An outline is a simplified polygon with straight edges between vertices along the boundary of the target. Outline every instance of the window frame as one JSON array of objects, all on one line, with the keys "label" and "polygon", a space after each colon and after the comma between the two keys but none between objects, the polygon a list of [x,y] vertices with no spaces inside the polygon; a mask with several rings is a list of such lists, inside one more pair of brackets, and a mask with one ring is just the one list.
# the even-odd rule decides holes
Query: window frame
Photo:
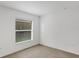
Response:
[{"label": "window frame", "polygon": [[[33,21],[31,20],[27,20],[21,19],[16,19],[15,22],[15,42],[16,44],[25,43],[33,40]],[[30,22],[31,21],[31,31],[30,29],[31,33],[31,39],[29,40],[25,40],[20,42],[16,42],[16,31],[17,33],[16,26],[16,21],[23,22]],[[28,32],[26,29],[25,32]],[[20,31],[21,31],[21,30],[20,29]]]}]

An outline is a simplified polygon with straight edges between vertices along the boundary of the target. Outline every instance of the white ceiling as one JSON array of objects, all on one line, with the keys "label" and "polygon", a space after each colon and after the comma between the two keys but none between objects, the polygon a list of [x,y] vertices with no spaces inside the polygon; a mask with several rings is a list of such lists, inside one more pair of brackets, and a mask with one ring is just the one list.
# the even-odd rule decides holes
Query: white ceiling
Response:
[{"label": "white ceiling", "polygon": [[61,2],[56,1],[58,2],[54,1],[12,1],[14,2],[10,1],[0,1],[0,5],[1,5],[15,9],[20,10],[22,11],[31,13],[37,15],[42,16],[40,15],[45,15],[45,14],[53,12],[53,13],[62,11],[64,9],[69,9],[67,8],[75,9],[79,9],[79,2],[78,1],[76,2],[67,2],[63,1],[65,2],[59,1]]}]

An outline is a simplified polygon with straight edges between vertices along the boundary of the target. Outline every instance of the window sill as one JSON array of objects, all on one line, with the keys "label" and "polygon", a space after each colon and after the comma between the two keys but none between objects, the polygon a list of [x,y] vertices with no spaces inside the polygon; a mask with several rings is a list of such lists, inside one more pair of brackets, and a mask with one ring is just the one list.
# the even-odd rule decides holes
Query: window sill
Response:
[{"label": "window sill", "polygon": [[16,45],[29,42],[33,40],[25,40],[27,41],[16,42]]}]

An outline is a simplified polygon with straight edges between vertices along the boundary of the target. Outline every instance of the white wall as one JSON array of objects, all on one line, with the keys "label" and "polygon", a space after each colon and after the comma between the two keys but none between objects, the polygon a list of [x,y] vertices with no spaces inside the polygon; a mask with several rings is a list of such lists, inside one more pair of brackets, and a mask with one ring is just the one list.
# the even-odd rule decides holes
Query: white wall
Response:
[{"label": "white wall", "polygon": [[[39,16],[37,16],[26,13],[19,11],[14,10],[3,7],[0,6],[0,57],[4,56],[11,53],[15,52],[19,50],[23,50],[22,49],[30,47],[34,45],[39,44],[40,34],[39,35],[40,31],[39,28],[40,30],[40,23]],[[34,26],[33,31],[33,40],[28,42],[25,42],[18,44],[15,43],[15,19],[17,18],[21,18],[27,20],[32,20],[33,22],[33,28]]]},{"label": "white wall", "polygon": [[41,44],[54,48],[62,49],[63,50],[77,54],[79,54],[79,9],[74,9],[76,8],[72,9],[70,8],[64,10],[65,9],[63,8],[61,9],[64,9],[60,11],[59,10],[55,10],[58,11],[56,13],[52,13],[52,12],[47,14],[42,17],[41,18]]}]

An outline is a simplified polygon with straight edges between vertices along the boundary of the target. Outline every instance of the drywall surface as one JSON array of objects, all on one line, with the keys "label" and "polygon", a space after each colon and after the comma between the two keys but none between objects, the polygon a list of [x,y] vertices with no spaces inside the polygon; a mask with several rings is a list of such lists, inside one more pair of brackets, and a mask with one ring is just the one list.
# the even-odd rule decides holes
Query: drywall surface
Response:
[{"label": "drywall surface", "polygon": [[[23,50],[22,49],[30,47],[34,45],[39,44],[39,43],[40,33],[39,35],[40,31],[39,29],[40,27],[40,23],[39,16],[37,16],[26,13],[19,11],[14,10],[0,6],[0,57],[4,56],[11,53],[15,52],[19,50]],[[16,44],[15,39],[16,35],[15,37],[15,22],[16,18],[27,20],[32,20],[33,24],[33,40],[20,43]]]},{"label": "drywall surface", "polygon": [[59,9],[56,13],[52,13],[52,12],[47,14],[42,17],[41,18],[41,44],[49,46],[49,47],[61,49],[63,50],[77,54],[79,54],[79,9],[75,9],[74,7],[74,9],[68,8],[69,9],[65,8],[67,9],[61,8],[64,10],[59,11]]}]

